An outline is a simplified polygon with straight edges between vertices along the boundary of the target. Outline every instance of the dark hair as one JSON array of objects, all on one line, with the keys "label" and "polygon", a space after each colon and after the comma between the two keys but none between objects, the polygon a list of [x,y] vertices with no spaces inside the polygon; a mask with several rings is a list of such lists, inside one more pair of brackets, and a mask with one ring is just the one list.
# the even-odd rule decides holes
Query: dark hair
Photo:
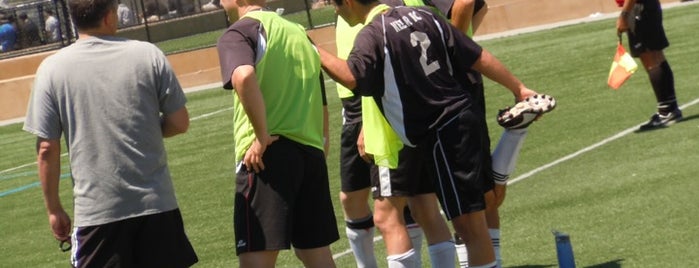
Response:
[{"label": "dark hair", "polygon": [[22,20],[26,20],[28,17],[28,15],[24,12],[23,12],[19,14],[18,18]]},{"label": "dark hair", "polygon": [[117,8],[117,0],[69,0],[68,3],[69,9],[75,26],[79,29],[89,29],[98,27],[101,21],[107,13]]}]

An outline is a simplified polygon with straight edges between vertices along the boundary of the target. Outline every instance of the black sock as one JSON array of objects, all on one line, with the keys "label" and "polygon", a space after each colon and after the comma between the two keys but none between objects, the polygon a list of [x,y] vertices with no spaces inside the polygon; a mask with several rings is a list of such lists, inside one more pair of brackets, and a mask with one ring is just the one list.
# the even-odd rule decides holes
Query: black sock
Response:
[{"label": "black sock", "polygon": [[648,73],[651,84],[655,94],[658,106],[658,112],[662,114],[666,114],[675,110],[678,108],[675,92],[673,71],[667,61],[663,61],[660,65],[649,70]]}]

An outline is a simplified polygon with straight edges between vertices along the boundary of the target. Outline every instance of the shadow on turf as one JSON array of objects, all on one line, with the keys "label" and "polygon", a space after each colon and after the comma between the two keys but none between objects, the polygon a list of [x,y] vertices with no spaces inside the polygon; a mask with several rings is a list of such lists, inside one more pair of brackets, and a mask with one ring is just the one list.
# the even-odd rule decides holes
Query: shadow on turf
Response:
[{"label": "shadow on turf", "polygon": [[588,266],[584,266],[587,268],[620,268],[621,266],[621,261],[622,263],[623,259],[615,259],[617,260],[609,261],[604,263]]},{"label": "shadow on turf", "polygon": [[521,265],[517,266],[505,266],[503,267],[512,268],[544,268],[553,267],[557,267],[557,265]]},{"label": "shadow on turf", "polygon": [[[586,268],[619,268],[621,267],[621,263],[624,259],[617,259],[615,260],[609,261],[604,263],[596,264],[597,265],[583,266]],[[542,268],[557,267],[559,266],[554,264],[550,264],[548,265],[530,265],[508,266],[505,267],[509,268]]]}]

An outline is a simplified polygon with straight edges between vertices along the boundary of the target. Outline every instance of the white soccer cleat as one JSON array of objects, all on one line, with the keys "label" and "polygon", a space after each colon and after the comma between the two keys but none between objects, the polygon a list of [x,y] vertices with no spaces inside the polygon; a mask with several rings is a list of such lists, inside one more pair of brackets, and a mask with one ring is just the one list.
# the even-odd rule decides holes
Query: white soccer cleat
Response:
[{"label": "white soccer cleat", "polygon": [[520,129],[528,127],[533,122],[541,115],[550,111],[556,107],[556,100],[551,96],[543,94],[536,94],[525,99],[519,102],[513,107],[508,107],[499,111],[497,118],[498,124],[507,129]]}]

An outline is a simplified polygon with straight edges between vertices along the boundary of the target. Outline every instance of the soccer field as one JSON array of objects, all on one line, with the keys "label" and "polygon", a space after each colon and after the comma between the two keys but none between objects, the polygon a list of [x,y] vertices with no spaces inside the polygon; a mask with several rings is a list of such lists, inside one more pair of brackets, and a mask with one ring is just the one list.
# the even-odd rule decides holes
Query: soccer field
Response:
[{"label": "soccer field", "polygon": [[[637,133],[632,130],[648,119],[655,110],[654,96],[645,72],[641,69],[617,91],[607,88],[606,79],[616,45],[615,20],[609,19],[479,42],[503,62],[532,89],[557,97],[558,108],[531,126],[501,212],[502,220],[502,253],[505,267],[557,267],[552,228],[570,234],[577,265],[583,267],[699,267],[699,216],[697,212],[699,181],[695,179],[699,171],[699,75],[695,65],[699,60],[699,49],[696,38],[699,34],[699,5],[691,4],[665,10],[665,26],[671,46],[664,51],[675,74],[676,92],[686,120],[666,129]],[[166,140],[168,157],[187,232],[200,258],[196,267],[237,267],[232,227],[234,180],[231,92],[217,89],[188,93],[188,106],[192,120],[189,133]],[[34,137],[21,131],[21,124],[0,127],[0,258],[0,267],[68,267],[68,253],[61,252],[51,234],[36,173]],[[328,163],[338,227],[344,235],[344,223],[337,194],[339,190],[339,157],[340,105],[333,82],[327,81],[331,117],[331,150]],[[503,88],[486,80],[487,115],[493,147],[502,132],[494,120],[497,109],[512,104],[512,96]],[[339,267],[354,267],[347,240],[341,234],[341,240],[331,245]],[[68,161],[64,153],[62,164],[61,196],[66,208],[72,208]],[[301,267],[292,252],[286,251],[279,255],[278,267]],[[383,244],[378,240],[376,248],[380,266],[385,267]],[[428,257],[423,246],[423,263],[428,267]]]}]

